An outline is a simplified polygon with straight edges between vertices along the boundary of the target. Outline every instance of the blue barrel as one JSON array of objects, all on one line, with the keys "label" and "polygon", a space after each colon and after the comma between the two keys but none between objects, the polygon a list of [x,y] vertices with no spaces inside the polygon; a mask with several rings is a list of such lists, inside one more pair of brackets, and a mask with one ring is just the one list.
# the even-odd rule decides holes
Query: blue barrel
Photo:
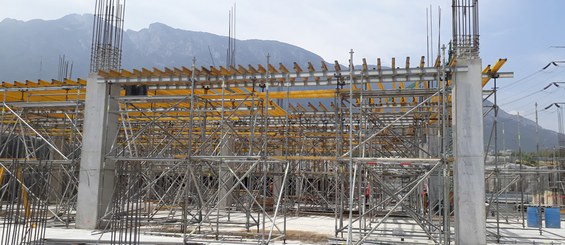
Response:
[{"label": "blue barrel", "polygon": [[532,227],[539,228],[539,226],[541,222],[539,222],[539,207],[527,207],[527,225],[528,227]]},{"label": "blue barrel", "polygon": [[545,208],[545,222],[546,228],[561,228],[560,212],[560,208]]}]

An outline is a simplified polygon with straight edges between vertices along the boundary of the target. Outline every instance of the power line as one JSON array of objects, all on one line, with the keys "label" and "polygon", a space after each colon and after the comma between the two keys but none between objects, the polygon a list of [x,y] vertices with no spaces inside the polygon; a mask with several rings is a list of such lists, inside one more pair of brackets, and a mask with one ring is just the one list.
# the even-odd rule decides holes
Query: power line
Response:
[{"label": "power line", "polygon": [[557,82],[554,82],[547,85],[543,88],[539,90],[518,98],[505,103],[500,104],[500,106],[511,104],[513,103],[529,97],[541,92],[543,92],[549,88],[553,85],[557,87],[559,87],[559,86]]},{"label": "power line", "polygon": [[542,93],[538,93],[526,99],[522,99],[518,101],[512,103],[511,106],[517,108],[521,108],[531,104],[531,101],[535,100],[542,104],[548,104],[556,100],[560,100],[562,96],[559,90],[555,89],[554,89],[550,91],[543,91]]},{"label": "power line", "polygon": [[525,96],[523,96],[517,99],[512,100],[512,101],[501,104],[499,105],[502,106],[507,105],[521,100],[529,97],[536,94],[544,91],[544,89],[543,89],[536,91]]},{"label": "power line", "polygon": [[505,86],[502,86],[498,89],[505,89],[513,87],[521,83],[542,72],[550,67],[554,66],[555,67],[559,67],[560,62],[561,63],[565,63],[564,61],[551,61],[545,66],[539,70],[528,75],[520,79],[515,82]]}]

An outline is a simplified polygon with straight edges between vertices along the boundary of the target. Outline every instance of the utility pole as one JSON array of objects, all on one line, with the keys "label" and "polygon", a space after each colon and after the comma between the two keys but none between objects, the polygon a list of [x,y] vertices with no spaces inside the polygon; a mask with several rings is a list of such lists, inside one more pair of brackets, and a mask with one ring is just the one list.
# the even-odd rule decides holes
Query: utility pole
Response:
[{"label": "utility pole", "polygon": [[505,124],[503,120],[502,125],[502,144],[503,148],[502,146],[503,149],[501,150],[505,151],[507,150],[506,146],[505,137]]},{"label": "utility pole", "polygon": [[[493,124],[494,130],[494,137],[495,145],[494,143],[495,151],[495,194],[500,190],[500,179],[499,172],[500,170],[498,164],[498,154],[499,156],[498,147],[498,130],[497,126],[498,122],[498,115],[497,94],[497,77],[494,77],[494,126]],[[500,243],[500,217],[499,202],[497,197],[495,209],[496,209],[496,229],[497,233],[496,234],[497,243]]]},{"label": "utility pole", "polygon": [[552,191],[552,201],[553,205],[551,206],[559,205],[558,202],[557,196],[559,192],[559,187],[558,189],[559,181],[559,174],[560,176],[558,164],[556,160],[556,148],[554,145],[553,150],[553,157],[552,161],[553,169],[556,170],[554,177],[555,185],[554,187],[551,187]]},{"label": "utility pole", "polygon": [[521,118],[519,112],[517,113],[518,123],[518,136],[517,134],[518,142],[518,154],[520,173],[520,181],[521,211],[521,215],[522,225],[524,229],[525,227],[524,212],[525,211],[524,202],[524,196],[523,181],[524,183],[523,176],[523,165],[522,160],[521,139]]},{"label": "utility pole", "polygon": [[[535,102],[535,112],[536,130],[536,153],[539,154],[539,130],[538,113],[538,104],[539,103]],[[537,162],[539,163],[539,161]],[[538,165],[539,168],[539,164]]]},{"label": "utility pole", "polygon": [[538,222],[539,234],[542,235],[542,218],[541,211],[542,195],[541,176],[539,172],[540,165],[539,154],[540,156],[539,145],[539,131],[538,110],[538,104],[539,103],[535,102],[535,110],[536,132],[536,150],[537,160],[536,158],[537,166],[537,175],[538,197]]}]

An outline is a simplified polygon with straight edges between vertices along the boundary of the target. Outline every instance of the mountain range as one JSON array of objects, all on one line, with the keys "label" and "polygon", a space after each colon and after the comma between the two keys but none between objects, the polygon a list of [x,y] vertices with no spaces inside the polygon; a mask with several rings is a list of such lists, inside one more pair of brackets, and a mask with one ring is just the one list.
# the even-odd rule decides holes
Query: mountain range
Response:
[{"label": "mountain range", "polygon": [[[512,150],[516,151],[521,147],[522,151],[527,152],[534,152],[538,147],[538,139],[539,141],[539,150],[550,149],[558,146],[558,133],[554,131],[538,127],[534,121],[520,116],[510,114],[501,109],[498,112],[496,128],[498,133],[497,134],[498,150]],[[483,104],[484,110],[484,130],[485,148],[490,151],[494,151],[494,133],[493,129],[495,119],[492,101],[485,100]],[[521,140],[517,140],[519,136]]]},{"label": "mountain range", "polygon": [[[15,81],[58,78],[59,57],[64,55],[66,60],[71,61],[73,65],[72,78],[87,76],[89,69],[93,16],[89,14],[72,14],[56,20],[38,20],[23,21],[12,19],[5,19],[0,22],[0,81]],[[197,66],[226,65],[228,37],[204,32],[197,32],[173,28],[161,23],[154,23],[140,31],[128,30],[124,33],[123,46],[122,68],[128,69],[144,67],[170,67],[191,66],[193,57],[197,57]],[[309,62],[317,65],[324,61],[322,57],[302,48],[278,41],[260,40],[236,40],[236,62],[244,65],[266,64],[268,53],[272,64],[284,63],[289,68],[295,62],[304,66]],[[500,110],[498,116],[498,145],[501,150],[507,149],[518,150],[518,133],[520,130],[522,151],[536,151],[537,139],[536,124],[528,119],[509,114]],[[539,149],[551,148],[557,145],[557,132],[539,128]],[[488,147],[495,113],[485,113],[484,127],[485,143],[489,150],[493,150],[494,140]],[[485,100],[485,112],[492,103]]]},{"label": "mountain range", "polygon": [[[9,81],[32,79],[48,79],[57,78],[58,72],[59,56],[63,56],[73,63],[72,78],[88,76],[91,49],[93,16],[89,14],[72,14],[56,20],[37,20],[23,21],[12,19],[5,19],[0,22],[0,80]],[[197,57],[197,66],[226,65],[226,51],[228,47],[228,37],[202,32],[198,32],[176,29],[161,23],[153,23],[148,27],[138,31],[128,30],[124,32],[123,47],[122,68],[128,69],[144,67],[170,67],[191,66],[193,57]],[[320,56],[299,47],[278,41],[252,40],[236,40],[236,62],[246,65],[267,64],[267,53],[272,64],[282,63],[291,67],[294,61],[303,66],[308,63],[319,64],[323,60]]]}]

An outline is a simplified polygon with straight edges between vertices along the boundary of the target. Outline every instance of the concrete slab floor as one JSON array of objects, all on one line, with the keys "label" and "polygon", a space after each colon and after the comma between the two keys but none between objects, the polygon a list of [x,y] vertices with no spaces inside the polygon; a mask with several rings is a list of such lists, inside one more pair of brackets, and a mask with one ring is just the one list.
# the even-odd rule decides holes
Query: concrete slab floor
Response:
[{"label": "concrete slab floor", "polygon": [[[287,240],[287,244],[343,244],[341,237],[334,238],[335,221],[333,217],[312,215],[299,217],[287,217],[287,234],[291,239]],[[565,221],[561,221],[561,229],[553,228],[543,228],[541,236],[538,228],[522,228],[521,222],[508,223],[500,221],[500,242],[506,244],[565,244]],[[110,244],[111,233],[100,234],[100,231],[61,228],[46,228],[46,245]],[[383,223],[382,228],[387,236],[372,236],[370,243],[377,244],[434,244],[434,242],[424,237],[403,237],[398,234],[417,234],[412,232],[417,232],[421,229],[408,219],[398,218],[391,218],[390,223]],[[181,237],[142,234],[140,238],[140,244],[160,244],[164,245],[185,244]],[[487,224],[488,244],[496,244],[496,220],[490,218]],[[192,244],[238,244],[233,241],[219,241],[194,239]],[[226,229],[241,230],[241,226]],[[282,244],[282,241],[275,241],[274,244]],[[358,234],[353,238],[358,239]],[[246,241],[253,243],[258,244],[252,241]]]}]

